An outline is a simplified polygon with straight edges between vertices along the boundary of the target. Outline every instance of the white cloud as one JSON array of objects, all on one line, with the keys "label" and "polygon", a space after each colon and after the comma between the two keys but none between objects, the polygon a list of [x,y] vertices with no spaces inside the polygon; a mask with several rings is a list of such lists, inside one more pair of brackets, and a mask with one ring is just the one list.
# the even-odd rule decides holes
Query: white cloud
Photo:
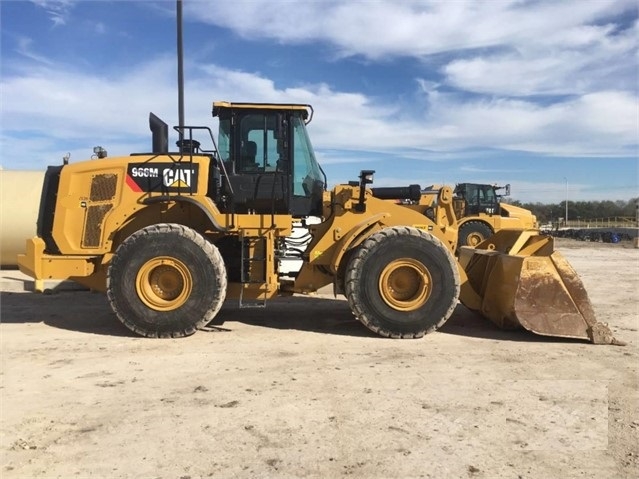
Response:
[{"label": "white cloud", "polygon": [[374,60],[392,57],[410,57],[430,61],[432,55],[450,55],[450,60],[441,70],[449,84],[463,90],[500,95],[577,94],[612,88],[635,90],[636,86],[637,25],[620,33],[611,19],[624,14],[637,17],[636,0],[605,0],[573,2],[539,1],[442,2],[410,0],[399,2],[388,0],[343,2],[330,0],[296,3],[293,9],[290,2],[273,2],[269,0],[230,0],[213,2],[191,2],[186,4],[191,18],[232,30],[241,36],[252,39],[270,38],[280,42],[295,44],[321,42],[332,45],[341,56],[361,55]]},{"label": "white cloud", "polygon": [[33,134],[26,139],[3,133],[0,137],[0,148],[2,152],[1,168],[9,170],[43,170],[46,166],[62,164],[63,157],[69,153],[71,163],[90,159],[92,154],[92,148],[101,144],[106,147],[109,156],[114,156],[113,153],[126,154],[133,152],[150,150],[151,138],[138,141],[111,141],[105,143],[98,137],[79,140],[63,140],[43,134]]},{"label": "white cloud", "polygon": [[[324,41],[334,46],[343,55],[361,55],[374,59],[392,56],[410,56],[419,58],[456,51],[441,68],[442,82],[417,79],[424,113],[410,118],[395,97],[384,101],[356,92],[340,91],[324,83],[276,87],[272,80],[254,72],[232,70],[216,65],[192,65],[186,87],[187,115],[191,124],[211,124],[210,106],[213,99],[311,103],[317,114],[310,128],[317,147],[345,151],[383,151],[407,158],[458,158],[467,149],[489,148],[532,152],[544,155],[587,156],[630,156],[636,153],[628,148],[638,143],[636,80],[637,25],[618,33],[610,19],[637,6],[632,1],[614,0],[591,2],[478,2],[376,1],[371,3],[326,1],[291,3],[253,0],[184,3],[190,18],[227,27],[248,38],[269,38],[292,43]],[[176,107],[174,58],[158,58],[114,76],[62,67],[33,51],[31,38],[18,38],[18,52],[41,65],[35,68],[22,66],[18,74],[4,76],[2,87],[5,136],[28,130],[48,139],[63,138],[73,142],[111,142],[119,145],[148,138],[147,114],[150,109],[174,124]],[[74,3],[70,1],[34,0],[36,4],[48,10],[55,25],[63,25]],[[539,95],[564,95],[566,99],[547,104],[536,103],[532,97]],[[484,96],[465,96],[465,91],[481,92]],[[105,28],[102,24],[95,25],[98,32]],[[461,93],[450,93],[451,85]]]},{"label": "white cloud", "polygon": [[636,21],[634,26],[621,34],[610,36],[612,27],[608,25],[599,27],[582,27],[589,33],[588,40],[574,46],[569,42],[548,45],[544,42],[534,43],[518,47],[516,51],[490,55],[480,55],[467,59],[453,60],[443,67],[442,71],[446,75],[448,83],[463,90],[504,96],[581,94],[596,91],[603,88],[612,89],[633,90],[636,85],[637,75],[636,64],[633,60],[637,52],[637,39],[639,35],[639,25]]},{"label": "white cloud", "polygon": [[72,8],[76,2],[75,0],[30,0],[35,4],[40,7],[44,8],[47,12],[52,22],[54,27],[63,26],[67,24],[70,14]]},{"label": "white cloud", "polygon": [[42,64],[49,65],[53,65],[54,62],[50,59],[33,51],[32,47],[33,43],[33,39],[28,37],[20,36],[16,38],[17,44],[16,52],[22,56],[28,59]]},{"label": "white cloud", "polygon": [[[615,91],[594,93],[546,106],[523,100],[495,99],[470,100],[453,94],[438,92],[433,85],[424,93],[428,106],[422,117],[406,118],[400,105],[380,103],[362,94],[336,91],[323,84],[278,89],[271,80],[257,74],[226,69],[216,65],[191,66],[193,72],[186,84],[186,111],[189,124],[212,125],[211,104],[215,100],[311,103],[315,109],[315,117],[309,128],[316,148],[355,151],[376,151],[417,158],[458,156],[466,149],[488,148],[534,152],[544,155],[587,156],[632,156],[627,146],[638,143],[637,123],[638,107],[633,94]],[[40,67],[2,78],[4,136],[17,137],[26,130],[43,137],[88,145],[102,144],[112,153],[116,153],[108,143],[146,142],[149,136],[147,117],[150,109],[173,125],[177,114],[173,59],[160,58],[109,79],[100,72],[73,72],[61,67]],[[44,162],[41,150],[30,156]],[[149,78],[155,79],[150,87]]]},{"label": "white cloud", "polygon": [[[513,151],[534,153],[527,156],[624,157],[636,162],[639,139],[637,77],[639,27],[635,0],[604,0],[581,2],[529,1],[446,2],[377,0],[373,2],[316,1],[291,3],[260,0],[218,0],[214,2],[185,2],[185,20],[216,24],[246,38],[292,44],[332,45],[331,55],[364,57],[373,64],[389,59],[423,68],[425,79],[415,78],[415,92],[389,92],[386,97],[375,97],[322,82],[321,72],[316,83],[301,83],[293,71],[289,81],[276,83],[256,70],[264,65],[258,61],[254,70],[244,71],[206,62],[215,46],[202,44],[187,54],[185,99],[187,123],[216,127],[210,113],[212,100],[311,103],[316,115],[309,129],[320,160],[330,170],[344,174],[340,166],[346,162],[354,173],[359,162],[382,168],[379,160],[431,160],[414,165],[427,171],[436,159],[443,165],[431,180],[446,180],[451,173],[445,162],[467,158],[477,164],[488,163],[493,152]],[[93,71],[79,58],[62,54],[63,64],[38,52],[32,38],[44,41],[29,30],[24,36],[14,36],[21,60],[3,59],[1,147],[4,161],[20,161],[4,167],[39,168],[58,161],[69,150],[74,162],[90,156],[92,147],[101,143],[111,156],[149,149],[150,139],[147,116],[150,109],[171,124],[176,124],[177,110],[175,61],[171,52],[131,68]],[[69,18],[74,1],[33,1],[48,12],[54,26],[74,27]],[[106,24],[86,19],[74,25],[91,26],[94,32],[120,35],[116,20]],[[173,2],[143,3],[151,13],[173,17]],[[408,184],[397,175],[412,173],[387,171],[376,179],[377,185]],[[521,195],[539,195],[539,189],[521,184]],[[519,164],[502,174],[520,177]],[[458,169],[461,176],[473,175],[473,171]],[[548,187],[562,191],[563,184]]]},{"label": "white cloud", "polygon": [[586,27],[599,18],[609,18],[626,10],[637,9],[634,0],[604,0],[584,2],[523,2],[518,0],[487,2],[447,2],[410,0],[399,2],[391,0],[341,2],[333,0],[297,3],[293,8],[289,2],[273,2],[269,0],[221,0],[214,2],[190,2],[185,5],[192,18],[233,30],[248,38],[266,37],[289,43],[325,41],[333,44],[345,54],[359,54],[372,58],[378,58],[388,55],[418,56],[460,49],[470,49],[522,43],[545,43],[568,42],[573,45],[592,42],[592,31]]},{"label": "white cloud", "polygon": [[4,128],[17,131],[40,129],[52,136],[72,138],[85,138],[88,132],[110,135],[139,135],[143,128],[130,121],[132,117],[141,117],[150,105],[166,112],[174,96],[174,86],[159,81],[150,90],[148,78],[172,78],[173,61],[159,60],[142,66],[138,69],[110,79],[99,72],[74,72],[58,66],[36,68],[15,76],[4,76],[3,81],[3,114],[5,121]]},{"label": "white cloud", "polygon": [[[626,201],[639,195],[639,191],[636,184],[612,188],[603,188],[590,184],[569,182],[567,196],[565,180],[558,178],[556,182],[547,181],[541,182],[523,181],[515,180],[511,181],[511,196],[505,200],[511,203],[514,199],[523,202],[537,202],[547,204],[564,202],[568,197],[569,207],[571,202],[582,201],[598,201],[619,200]],[[564,216],[563,209],[554,213],[555,217]]]},{"label": "white cloud", "polygon": [[431,144],[449,148],[455,144],[459,147],[480,147],[524,151],[557,156],[630,156],[635,153],[627,149],[629,145],[636,145],[638,141],[637,120],[638,108],[635,96],[629,93],[612,91],[594,93],[546,106],[527,101],[506,99],[461,101],[456,96],[441,94],[431,101],[427,124],[420,126],[426,130]]}]

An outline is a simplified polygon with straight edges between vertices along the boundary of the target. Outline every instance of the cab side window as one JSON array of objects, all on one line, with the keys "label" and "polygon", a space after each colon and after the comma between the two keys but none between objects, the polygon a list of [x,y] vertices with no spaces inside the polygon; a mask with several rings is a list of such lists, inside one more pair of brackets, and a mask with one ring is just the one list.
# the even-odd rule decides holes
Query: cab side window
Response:
[{"label": "cab side window", "polygon": [[236,166],[236,171],[246,173],[275,171],[278,158],[277,149],[277,141],[275,138],[275,132],[276,116],[265,114],[251,114],[243,117],[240,124],[240,140],[238,164]]}]

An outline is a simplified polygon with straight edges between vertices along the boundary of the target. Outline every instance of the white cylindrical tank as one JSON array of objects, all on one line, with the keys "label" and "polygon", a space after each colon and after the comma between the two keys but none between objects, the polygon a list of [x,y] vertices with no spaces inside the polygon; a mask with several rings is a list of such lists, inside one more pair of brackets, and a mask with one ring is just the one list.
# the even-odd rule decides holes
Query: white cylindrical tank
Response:
[{"label": "white cylindrical tank", "polygon": [[25,240],[36,235],[36,225],[38,216],[40,200],[44,176],[44,172],[34,171],[9,171],[0,169],[0,264],[1,268],[15,267],[17,263],[17,255],[25,252]]}]

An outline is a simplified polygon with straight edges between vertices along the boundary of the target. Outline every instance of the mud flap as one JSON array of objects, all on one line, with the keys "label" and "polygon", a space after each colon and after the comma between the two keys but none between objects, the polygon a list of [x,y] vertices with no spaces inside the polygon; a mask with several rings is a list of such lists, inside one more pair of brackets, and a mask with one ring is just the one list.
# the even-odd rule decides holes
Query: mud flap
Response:
[{"label": "mud flap", "polygon": [[502,328],[511,329],[522,327],[536,334],[547,336],[584,339],[597,344],[621,344],[606,325],[597,321],[586,291],[577,273],[560,253],[555,251],[552,238],[542,236],[533,231],[516,231],[502,230],[473,249],[468,247],[463,247],[460,254],[460,263],[466,273],[471,287],[480,299],[478,308],[476,299],[465,300],[463,290],[460,299],[467,307],[475,310]]}]

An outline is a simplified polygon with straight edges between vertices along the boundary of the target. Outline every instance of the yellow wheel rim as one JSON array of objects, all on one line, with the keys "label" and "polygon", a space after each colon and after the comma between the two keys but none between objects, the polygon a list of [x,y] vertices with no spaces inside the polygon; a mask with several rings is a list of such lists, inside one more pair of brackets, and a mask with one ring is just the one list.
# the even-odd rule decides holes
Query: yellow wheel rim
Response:
[{"label": "yellow wheel rim", "polygon": [[468,246],[476,247],[478,244],[485,240],[484,236],[480,233],[476,232],[472,232],[474,233],[469,234],[467,238],[467,242]]},{"label": "yellow wheel rim", "polygon": [[148,307],[158,311],[170,311],[181,307],[191,295],[193,284],[191,274],[183,262],[171,257],[156,257],[143,264],[136,277],[136,291],[141,301]]},{"label": "yellow wheel rim", "polygon": [[379,278],[379,290],[382,298],[388,306],[400,311],[413,311],[419,308],[427,302],[432,290],[432,278],[426,266],[417,260],[409,258],[402,258],[393,261],[384,268]]}]

